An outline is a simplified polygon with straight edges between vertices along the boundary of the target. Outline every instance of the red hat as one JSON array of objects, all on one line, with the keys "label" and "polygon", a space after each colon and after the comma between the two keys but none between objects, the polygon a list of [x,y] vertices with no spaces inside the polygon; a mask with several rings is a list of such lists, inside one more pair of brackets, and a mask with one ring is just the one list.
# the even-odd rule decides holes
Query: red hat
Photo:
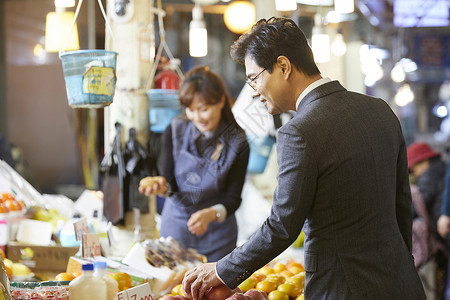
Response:
[{"label": "red hat", "polygon": [[431,147],[427,144],[422,142],[416,142],[418,143],[414,143],[407,147],[407,149],[408,169],[415,165],[416,164],[421,162],[424,160],[432,158],[440,155],[440,153],[436,152],[430,148]]}]

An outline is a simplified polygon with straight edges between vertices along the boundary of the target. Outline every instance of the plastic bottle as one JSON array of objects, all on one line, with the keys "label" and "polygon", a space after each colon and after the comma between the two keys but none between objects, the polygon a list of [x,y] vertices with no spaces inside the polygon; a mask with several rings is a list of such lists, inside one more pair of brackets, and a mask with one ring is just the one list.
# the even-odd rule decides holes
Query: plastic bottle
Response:
[{"label": "plastic bottle", "polygon": [[115,300],[117,299],[118,287],[118,282],[108,275],[106,273],[107,266],[106,262],[95,262],[94,265],[94,276],[95,276],[101,279],[105,282],[107,290],[107,300]]},{"label": "plastic bottle", "polygon": [[181,63],[179,59],[171,59],[168,66],[164,67],[164,69],[155,76],[155,87],[158,89],[169,89],[178,90],[180,85],[180,78],[177,73],[176,70],[177,66]]},{"label": "plastic bottle", "polygon": [[83,264],[82,269],[82,275],[72,280],[69,285],[69,294],[70,300],[84,300],[88,299],[97,300],[107,300],[107,288],[105,282],[101,279],[95,276],[94,275],[94,268],[93,264]]}]

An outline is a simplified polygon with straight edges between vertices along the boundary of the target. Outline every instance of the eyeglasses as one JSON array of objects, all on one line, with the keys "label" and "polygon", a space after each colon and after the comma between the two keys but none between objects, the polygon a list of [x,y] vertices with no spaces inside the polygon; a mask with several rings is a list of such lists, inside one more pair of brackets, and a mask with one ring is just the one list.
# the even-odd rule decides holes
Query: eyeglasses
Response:
[{"label": "eyeglasses", "polygon": [[252,78],[248,78],[246,82],[251,88],[252,86],[252,89],[256,91],[256,82],[255,82],[257,79],[266,69],[264,68],[262,71]]}]

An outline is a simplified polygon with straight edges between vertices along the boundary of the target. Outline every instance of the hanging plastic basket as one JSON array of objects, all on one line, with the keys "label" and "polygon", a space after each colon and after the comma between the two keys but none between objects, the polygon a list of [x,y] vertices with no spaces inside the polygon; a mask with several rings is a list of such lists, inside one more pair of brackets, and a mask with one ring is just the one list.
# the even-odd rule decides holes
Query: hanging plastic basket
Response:
[{"label": "hanging plastic basket", "polygon": [[64,75],[69,106],[76,108],[98,108],[106,106],[112,103],[117,79],[115,73],[117,57],[117,52],[102,50],[79,50],[61,53],[60,57],[62,64]]},{"label": "hanging plastic basket", "polygon": [[[73,108],[99,108],[110,105],[113,100],[117,78],[116,75],[117,52],[99,49],[70,51],[65,52],[63,48],[59,56],[62,62],[62,66],[64,75],[69,106]],[[104,9],[101,0],[97,0],[109,31],[114,42],[114,37]],[[79,13],[83,0],[79,0],[70,31],[72,31]]]}]

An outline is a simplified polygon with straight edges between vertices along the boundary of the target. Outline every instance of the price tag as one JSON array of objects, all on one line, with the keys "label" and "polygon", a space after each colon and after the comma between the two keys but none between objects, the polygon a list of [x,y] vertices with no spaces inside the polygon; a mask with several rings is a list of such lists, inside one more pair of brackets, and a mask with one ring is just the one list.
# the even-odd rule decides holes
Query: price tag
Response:
[{"label": "price tag", "polygon": [[125,291],[119,292],[117,295],[117,300],[129,300],[128,295],[126,289]]},{"label": "price tag", "polygon": [[79,241],[83,240],[82,239],[83,234],[87,234],[91,232],[90,231],[88,225],[88,224],[85,218],[81,219],[81,220],[74,223],[74,228],[76,236],[76,240]]},{"label": "price tag", "polygon": [[100,244],[99,235],[94,233],[89,233],[87,234],[83,234],[82,241],[82,257],[93,257],[100,256],[101,254],[101,249]]},{"label": "price tag", "polygon": [[131,300],[153,300],[151,293],[150,285],[147,283],[145,283],[138,286],[126,290],[128,295],[128,299]]},{"label": "price tag", "polygon": [[109,245],[111,247],[114,242],[114,240],[112,228],[112,223],[110,222],[108,222],[107,227],[107,233]]}]

